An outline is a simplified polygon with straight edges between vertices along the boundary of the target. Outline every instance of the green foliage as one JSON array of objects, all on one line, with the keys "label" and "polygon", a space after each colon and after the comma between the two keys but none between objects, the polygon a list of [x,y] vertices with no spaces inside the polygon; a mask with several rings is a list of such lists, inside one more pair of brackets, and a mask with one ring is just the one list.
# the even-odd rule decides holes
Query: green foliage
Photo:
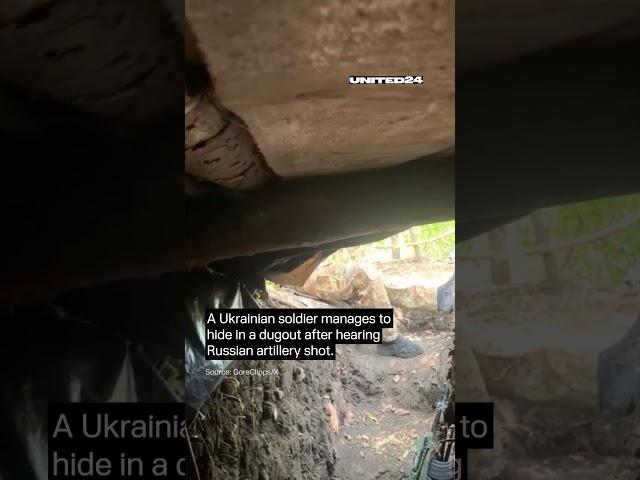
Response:
[{"label": "green foliage", "polygon": [[[569,242],[576,239],[576,245],[558,252],[559,263],[563,266],[563,275],[585,279],[594,284],[616,284],[621,281],[630,265],[640,252],[640,221],[636,221],[631,226],[615,230],[611,229],[629,219],[640,218],[640,194],[608,198],[574,204],[559,206],[546,211],[551,218],[550,233],[552,242]],[[603,232],[602,238],[584,243],[580,243],[580,239],[598,235]]]},{"label": "green foliage", "polygon": [[[414,238],[423,257],[428,260],[446,260],[455,244],[455,221],[450,221],[427,225],[417,226],[399,233],[395,235],[396,245],[402,252],[402,258],[411,258],[414,254]],[[393,248],[393,237],[370,244],[341,249],[332,255],[331,260],[342,262],[367,260],[372,261],[390,259]]]},{"label": "green foliage", "polygon": [[[455,221],[448,222],[444,222],[414,227],[417,231],[419,241],[429,241],[422,246],[422,251],[425,256],[434,260],[446,260],[453,249],[455,245],[455,233],[449,234],[449,232],[455,232]],[[430,239],[438,239],[433,241]],[[406,234],[408,232],[402,232]]]},{"label": "green foliage", "polygon": [[[619,285],[630,267],[640,252],[640,194],[608,198],[558,206],[541,210],[542,228],[548,233],[548,245],[540,245],[534,227],[533,219],[531,215],[516,221],[510,232],[515,231],[518,237],[515,241],[523,252],[538,252],[545,249],[554,256],[559,268],[560,280],[570,280],[589,285],[609,287]],[[463,256],[467,255],[484,242],[485,248],[479,247],[481,251],[486,251],[486,235],[459,245],[458,253]],[[513,256],[511,261],[518,261]]]}]

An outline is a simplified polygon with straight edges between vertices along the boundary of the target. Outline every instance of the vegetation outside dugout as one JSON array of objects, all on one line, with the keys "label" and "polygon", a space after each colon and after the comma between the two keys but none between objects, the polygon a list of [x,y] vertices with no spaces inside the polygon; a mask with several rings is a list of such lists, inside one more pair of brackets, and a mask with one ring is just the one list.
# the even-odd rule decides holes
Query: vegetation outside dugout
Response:
[{"label": "vegetation outside dugout", "polygon": [[501,259],[517,263],[536,257],[542,258],[547,267],[547,282],[575,281],[595,287],[619,285],[637,261],[640,250],[640,194],[634,194],[564,205],[540,210],[490,233],[463,243],[458,247],[458,259],[463,262],[493,261]]},{"label": "vegetation outside dugout", "polygon": [[443,261],[448,259],[455,246],[455,221],[448,221],[427,225],[416,226],[392,236],[374,243],[341,249],[332,255],[331,260],[341,262],[386,261],[413,258],[417,255],[425,259],[435,261]]}]

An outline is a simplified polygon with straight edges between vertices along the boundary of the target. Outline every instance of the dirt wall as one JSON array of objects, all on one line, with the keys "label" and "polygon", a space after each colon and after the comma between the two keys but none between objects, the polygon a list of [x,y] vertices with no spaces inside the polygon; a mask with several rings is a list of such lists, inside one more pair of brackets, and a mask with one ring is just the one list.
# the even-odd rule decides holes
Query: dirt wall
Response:
[{"label": "dirt wall", "polygon": [[334,362],[310,361],[303,362],[287,361],[247,361],[236,364],[235,368],[277,371],[276,375],[235,375],[224,380],[220,389],[202,409],[191,430],[191,436],[202,479],[285,480],[289,479],[324,480],[331,478],[335,463],[334,442],[325,412],[325,397],[331,394],[331,378]]}]

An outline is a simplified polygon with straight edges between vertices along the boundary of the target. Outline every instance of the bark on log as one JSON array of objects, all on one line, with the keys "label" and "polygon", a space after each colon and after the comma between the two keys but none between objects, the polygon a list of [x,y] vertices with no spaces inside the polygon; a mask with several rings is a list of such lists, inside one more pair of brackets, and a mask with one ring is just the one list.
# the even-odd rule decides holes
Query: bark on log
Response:
[{"label": "bark on log", "polygon": [[108,2],[65,1],[61,2],[32,0],[27,2],[13,1],[0,5],[0,60],[3,66],[0,76],[3,80],[20,87],[37,97],[50,98],[82,111],[122,121],[152,121],[175,114],[178,106],[176,86],[183,83],[183,41],[180,24],[176,15],[175,0],[165,2],[116,0]]},{"label": "bark on log", "polygon": [[213,98],[206,93],[193,98],[186,96],[185,103],[185,172],[199,181],[209,182],[222,187],[240,190],[250,190],[265,185],[276,178],[257,147],[251,134],[241,120],[215,103]]},{"label": "bark on log", "polygon": [[274,180],[276,176],[268,166],[253,137],[246,125],[239,117],[225,108],[216,98],[209,73],[191,28],[187,25],[185,40],[186,71],[185,118],[185,173],[197,181],[212,183],[221,187],[239,190],[249,190],[258,188]]},{"label": "bark on log", "polygon": [[[548,246],[551,242],[549,229],[546,222],[546,218],[545,213],[541,210],[534,212],[531,219],[537,244],[542,247]],[[551,252],[546,252],[542,254],[542,258],[545,270],[545,282],[555,285],[559,280],[559,270],[556,256]]]}]

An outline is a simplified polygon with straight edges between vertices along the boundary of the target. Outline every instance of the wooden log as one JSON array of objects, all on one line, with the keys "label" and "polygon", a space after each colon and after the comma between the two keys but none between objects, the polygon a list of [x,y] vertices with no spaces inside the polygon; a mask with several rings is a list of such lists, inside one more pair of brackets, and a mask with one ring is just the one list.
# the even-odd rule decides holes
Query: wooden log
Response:
[{"label": "wooden log", "polygon": [[[537,244],[543,248],[551,243],[549,230],[546,223],[545,212],[540,209],[532,214],[531,219]],[[559,271],[557,259],[552,252],[546,252],[542,254],[545,271],[545,281],[551,284],[556,284],[559,280]]]},{"label": "wooden log", "polygon": [[417,231],[416,233],[415,229],[411,229],[410,228],[409,233],[411,240],[411,245],[413,246],[414,254],[414,258],[419,260],[422,256],[422,252],[418,243]]},{"label": "wooden log", "polygon": [[511,275],[510,262],[508,258],[498,258],[498,255],[502,254],[505,250],[506,232],[504,226],[489,233],[489,237],[490,247],[494,255],[492,256],[490,261],[491,265],[491,277],[494,285],[502,286],[511,285]]},{"label": "wooden log", "polygon": [[[185,12],[214,81],[216,95],[221,104],[244,120],[269,165],[277,175],[287,178],[378,168],[398,164],[452,147],[454,142],[454,3],[448,0],[415,0],[352,2],[336,0],[264,0],[256,1],[218,0],[190,0],[185,3]],[[422,85],[351,85],[348,77],[374,71],[395,72],[424,77]]]},{"label": "wooden log", "polygon": [[[638,70],[630,59],[636,58],[640,40],[640,28],[636,28],[635,38],[596,37],[515,60],[509,63],[461,73],[456,76],[456,135],[458,163],[456,182],[456,239],[463,241],[486,232],[502,224],[522,217],[539,208],[637,192],[637,180],[630,172],[637,163],[640,141],[630,105],[638,105],[637,85],[640,81]],[[611,145],[615,146],[615,155],[611,154]],[[554,72],[552,81],[548,72]]]},{"label": "wooden log", "polygon": [[[187,231],[185,235],[184,193],[181,178],[181,139],[165,135],[160,143],[143,142],[138,150],[128,145],[127,156],[115,157],[121,151],[115,143],[103,149],[92,164],[86,163],[87,151],[77,146],[77,152],[65,149],[70,165],[62,172],[62,164],[46,163],[51,171],[55,167],[58,183],[52,183],[44,170],[26,182],[29,164],[19,163],[4,191],[4,204],[7,208],[6,221],[12,228],[5,233],[7,258],[0,273],[0,298],[10,300],[47,297],[73,288],[136,277],[153,276],[222,259],[299,247],[310,247],[367,234],[396,231],[413,225],[452,219],[454,214],[454,167],[452,158],[430,157],[386,170],[314,178],[278,183],[263,190],[242,194],[205,195],[190,198],[187,204]],[[18,143],[17,150],[22,155],[9,158],[27,158],[27,146]],[[41,146],[31,145],[33,158],[41,158]],[[130,160],[128,175],[121,175],[123,164]]]},{"label": "wooden log", "polygon": [[190,266],[200,266],[220,259],[303,246],[311,246],[354,236],[405,228],[421,224],[450,220],[454,217],[454,163],[451,157],[424,157],[399,166],[373,171],[285,181],[247,195],[237,202],[225,205],[207,196],[194,197],[188,202],[187,261]]},{"label": "wooden log", "polygon": [[175,1],[167,2],[114,0],[109,2],[87,2],[81,1],[57,2],[34,0],[24,2],[15,0],[0,6],[0,60],[3,66],[0,77],[8,83],[19,86],[36,97],[48,98],[85,112],[120,121],[153,121],[176,114],[178,86],[183,84],[183,66],[184,60],[181,19],[175,8],[166,8]]}]

